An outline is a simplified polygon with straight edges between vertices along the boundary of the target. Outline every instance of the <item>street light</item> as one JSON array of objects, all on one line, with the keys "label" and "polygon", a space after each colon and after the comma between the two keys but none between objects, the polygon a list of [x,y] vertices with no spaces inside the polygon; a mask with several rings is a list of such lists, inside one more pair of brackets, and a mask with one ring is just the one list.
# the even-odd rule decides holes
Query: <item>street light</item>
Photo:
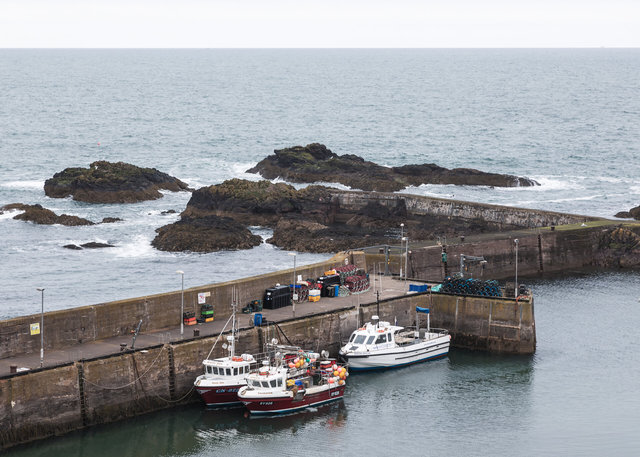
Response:
[{"label": "street light", "polygon": [[404,223],[401,223],[400,225],[401,229],[401,233],[400,256],[400,266],[399,264],[400,272],[400,277],[401,279],[403,275],[402,258],[403,245],[404,235]]},{"label": "street light", "polygon": [[515,247],[515,289],[514,294],[516,299],[518,296],[518,253],[519,241],[518,239],[514,239]]},{"label": "street light", "polygon": [[43,325],[44,305],[44,288],[37,288],[36,290],[40,291],[41,293],[41,317],[40,332],[41,338],[40,361],[40,365],[41,369],[43,367],[44,359],[44,354],[43,335],[43,331],[44,323]]},{"label": "street light", "polygon": [[184,334],[184,271],[180,270],[177,270],[176,273],[181,275],[182,280],[181,299],[181,304],[180,323],[180,330],[181,338]]},{"label": "street light", "polygon": [[288,254],[289,256],[293,256],[294,263],[293,274],[293,284],[292,305],[293,317],[295,317],[295,302],[298,298],[297,294],[296,285],[297,281],[296,270],[296,261],[297,253],[293,252],[289,252]]},{"label": "street light", "polygon": [[402,239],[405,243],[405,263],[404,270],[405,286],[405,290],[406,288],[406,283],[408,275],[408,235],[407,237],[403,237]]}]

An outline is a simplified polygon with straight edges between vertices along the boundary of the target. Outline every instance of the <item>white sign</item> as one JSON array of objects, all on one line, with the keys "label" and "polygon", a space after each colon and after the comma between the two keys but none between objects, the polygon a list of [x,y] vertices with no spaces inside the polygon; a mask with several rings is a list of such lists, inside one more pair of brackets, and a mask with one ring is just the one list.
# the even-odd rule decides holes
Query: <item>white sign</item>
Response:
[{"label": "white sign", "polygon": [[292,301],[297,301],[298,299],[298,294],[296,293],[294,293],[292,299],[294,300]]},{"label": "white sign", "polygon": [[206,292],[202,293],[198,293],[198,304],[202,304],[206,303],[206,298],[210,296],[210,292]]},{"label": "white sign", "polygon": [[35,335],[40,334],[40,324],[38,323],[32,323],[34,324],[30,324],[30,333],[31,335]]}]

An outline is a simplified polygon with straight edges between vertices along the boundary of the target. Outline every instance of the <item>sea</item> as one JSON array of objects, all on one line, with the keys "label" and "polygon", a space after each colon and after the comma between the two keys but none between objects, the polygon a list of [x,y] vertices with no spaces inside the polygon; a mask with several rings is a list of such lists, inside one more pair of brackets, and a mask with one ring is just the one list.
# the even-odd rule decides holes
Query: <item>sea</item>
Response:
[{"label": "sea", "polygon": [[[157,252],[150,244],[157,228],[175,221],[191,195],[166,191],[161,199],[133,204],[90,204],[44,196],[43,181],[67,167],[86,167],[95,160],[122,161],[167,172],[197,189],[232,178],[261,179],[245,171],[278,148],[320,142],[338,154],[355,154],[385,166],[425,163],[528,176],[541,186],[509,188],[427,185],[405,189],[407,193],[612,218],[615,213],[640,205],[640,49],[468,49],[88,50],[0,50],[0,206],[11,203],[39,204],[54,211],[100,221],[104,217],[120,217],[122,222],[84,227],[45,226],[14,220],[15,212],[0,214],[0,319],[57,310],[181,289],[181,269],[186,288],[294,267],[288,252],[265,243],[250,250],[206,254]],[[637,455],[640,448],[640,357],[634,340],[640,320],[640,277],[635,271],[601,271],[592,274],[528,279],[534,290],[538,345],[534,356],[501,356],[453,349],[447,359],[393,371],[352,376],[343,402],[300,414],[273,419],[247,419],[241,410],[207,411],[196,405],[165,411],[12,449],[8,454],[21,456],[88,455],[154,456],[403,454],[408,455]],[[94,241],[109,243],[113,248],[73,251],[61,246]],[[297,253],[298,266],[324,260],[332,254]],[[250,227],[266,241],[272,233],[267,227]]]}]

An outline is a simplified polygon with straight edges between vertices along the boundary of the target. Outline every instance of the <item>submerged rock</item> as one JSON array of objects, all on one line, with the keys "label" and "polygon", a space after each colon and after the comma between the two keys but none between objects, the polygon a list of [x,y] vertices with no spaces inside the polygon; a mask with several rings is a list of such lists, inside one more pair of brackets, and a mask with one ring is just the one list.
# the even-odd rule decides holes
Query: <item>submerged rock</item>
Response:
[{"label": "submerged rock", "polygon": [[478,170],[465,168],[449,169],[432,164],[410,165],[399,167],[385,167],[363,159],[359,156],[348,154],[340,156],[334,153],[321,144],[313,143],[304,147],[298,146],[277,150],[246,172],[257,173],[268,179],[281,178],[291,182],[303,183],[326,182],[337,182],[355,189],[389,192],[399,191],[409,186],[417,186],[423,184],[441,184],[474,185],[506,187],[529,186],[539,185],[536,181],[518,176],[483,172]]},{"label": "submerged rock", "polygon": [[103,223],[113,223],[123,221],[121,218],[113,217],[106,217],[100,222]]},{"label": "submerged rock", "polygon": [[69,245],[65,245],[62,247],[68,249],[73,250],[82,250],[83,248],[75,244],[67,244]]},{"label": "submerged rock", "polygon": [[13,217],[13,219],[31,222],[38,224],[50,225],[57,224],[68,226],[76,226],[95,225],[94,222],[75,216],[64,214],[58,216],[57,214],[50,210],[45,208],[38,204],[30,205],[18,203],[2,206],[2,210],[22,210],[23,212]]},{"label": "submerged rock", "polygon": [[98,242],[90,242],[80,245],[82,248],[91,249],[114,247],[116,246],[110,244]]},{"label": "submerged rock", "polygon": [[53,198],[64,198],[70,196],[75,200],[92,203],[132,203],[147,200],[154,200],[162,197],[161,189],[176,191],[190,190],[185,183],[176,178],[152,168],[142,168],[122,162],[113,163],[105,161],[97,161],[90,164],[90,168],[68,168],[56,174],[45,182],[44,189],[46,195]]}]

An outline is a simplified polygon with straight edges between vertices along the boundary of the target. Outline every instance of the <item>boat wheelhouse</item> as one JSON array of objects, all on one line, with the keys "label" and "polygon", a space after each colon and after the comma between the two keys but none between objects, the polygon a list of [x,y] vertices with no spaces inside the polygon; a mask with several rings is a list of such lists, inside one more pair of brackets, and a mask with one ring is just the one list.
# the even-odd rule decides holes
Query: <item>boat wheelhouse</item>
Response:
[{"label": "boat wheelhouse", "polygon": [[[388,322],[380,321],[378,316],[373,316],[371,321],[353,332],[348,343],[341,348],[339,354],[349,365],[350,370],[359,371],[394,368],[443,357],[448,354],[451,337],[446,329],[430,329],[429,308],[416,307],[416,324],[415,328],[392,325]],[[427,329],[419,329],[419,314],[427,314]]]}]

